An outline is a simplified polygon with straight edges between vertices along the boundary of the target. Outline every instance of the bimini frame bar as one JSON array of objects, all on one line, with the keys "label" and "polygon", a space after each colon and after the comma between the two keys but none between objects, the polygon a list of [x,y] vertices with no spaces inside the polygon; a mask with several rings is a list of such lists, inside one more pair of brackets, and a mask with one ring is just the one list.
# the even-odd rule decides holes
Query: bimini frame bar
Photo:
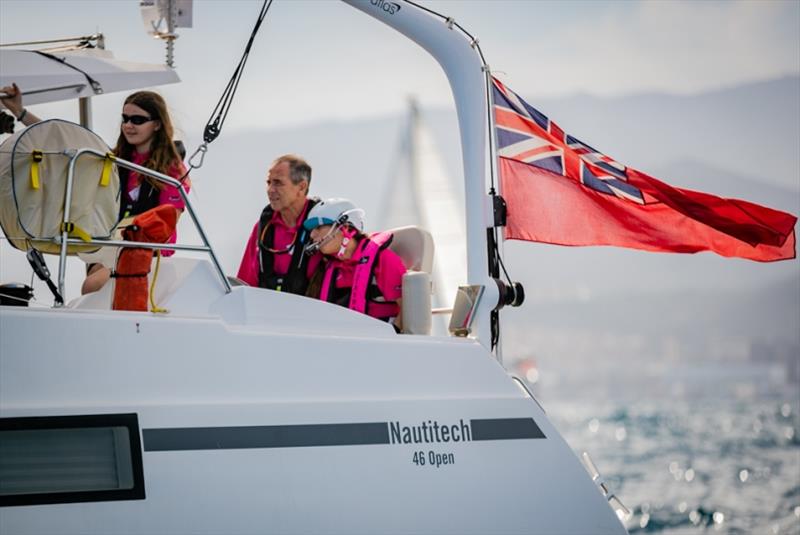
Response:
[{"label": "bimini frame bar", "polygon": [[[231,286],[209,242],[202,226],[197,218],[191,202],[178,180],[147,168],[119,158],[115,158],[115,163],[120,167],[135,171],[141,175],[149,176],[162,183],[175,187],[179,192],[184,202],[186,211],[190,217],[204,245],[198,246],[171,244],[160,244],[125,241],[95,239],[88,241],[75,238],[69,238],[67,226],[70,220],[70,210],[74,177],[75,162],[83,155],[92,155],[104,160],[107,155],[93,149],[85,148],[74,151],[67,151],[70,158],[68,170],[63,217],[62,234],[60,239],[56,238],[60,243],[60,251],[58,281],[59,294],[64,295],[65,288],[66,262],[68,245],[93,245],[113,247],[130,247],[151,249],[156,250],[163,249],[191,251],[208,253],[226,294],[231,292]],[[52,242],[53,240],[30,239],[31,242]]]},{"label": "bimini frame bar", "polygon": [[475,315],[473,331],[481,344],[491,351],[491,313],[497,304],[499,295],[496,283],[489,275],[488,261],[487,230],[494,225],[491,200],[488,194],[489,174],[491,170],[489,131],[487,84],[483,61],[476,49],[477,43],[469,38],[449,19],[438,17],[411,2],[403,0],[343,0],[344,2],[393,28],[418,44],[434,57],[446,74],[453,94],[458,116],[464,172],[468,284],[485,286],[484,294]]}]

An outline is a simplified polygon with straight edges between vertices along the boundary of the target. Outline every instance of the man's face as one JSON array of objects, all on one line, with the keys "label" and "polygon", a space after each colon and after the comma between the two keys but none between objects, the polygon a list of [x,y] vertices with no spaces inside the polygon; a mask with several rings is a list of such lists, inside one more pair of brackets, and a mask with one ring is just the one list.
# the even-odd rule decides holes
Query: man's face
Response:
[{"label": "man's face", "polygon": [[267,193],[270,205],[274,211],[279,212],[293,206],[295,210],[300,210],[305,202],[307,190],[307,181],[302,181],[298,184],[294,184],[290,177],[290,168],[288,162],[280,162],[272,166],[268,172],[267,183]]}]

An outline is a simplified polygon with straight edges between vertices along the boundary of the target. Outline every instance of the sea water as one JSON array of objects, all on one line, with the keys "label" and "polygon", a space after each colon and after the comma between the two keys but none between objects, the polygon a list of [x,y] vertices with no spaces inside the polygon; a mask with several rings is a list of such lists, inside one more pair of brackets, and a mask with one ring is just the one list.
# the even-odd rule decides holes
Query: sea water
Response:
[{"label": "sea water", "polygon": [[630,533],[686,534],[800,534],[800,402],[797,383],[778,380],[761,366],[719,365],[694,368],[683,380],[671,381],[673,388],[664,392],[657,385],[637,384],[635,388],[618,388],[611,394],[606,391],[593,391],[577,384],[561,384],[556,393],[544,391],[540,397],[550,418],[579,456],[584,450],[589,453],[612,492],[619,497],[633,514],[624,522]]}]

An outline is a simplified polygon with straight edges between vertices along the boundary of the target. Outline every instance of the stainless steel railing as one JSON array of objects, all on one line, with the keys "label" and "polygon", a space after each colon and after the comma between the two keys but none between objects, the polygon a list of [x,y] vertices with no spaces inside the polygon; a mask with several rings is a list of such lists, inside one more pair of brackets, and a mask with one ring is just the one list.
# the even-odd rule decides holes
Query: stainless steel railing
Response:
[{"label": "stainless steel railing", "polygon": [[203,245],[160,244],[117,240],[94,239],[87,241],[81,239],[69,237],[68,227],[74,177],[75,162],[83,155],[93,155],[103,159],[108,155],[93,149],[85,148],[84,149],[64,151],[70,158],[68,170],[63,218],[62,232],[61,236],[49,239],[42,239],[30,238],[31,242],[60,243],[59,269],[58,276],[58,290],[63,296],[65,283],[67,250],[69,245],[96,245],[106,247],[133,247],[157,250],[164,249],[200,252],[207,252],[209,256],[225,292],[230,293],[231,287],[209,242],[206,234],[197,217],[191,202],[179,181],[166,175],[119,158],[114,159],[118,167],[122,167],[153,178],[159,182],[176,187],[180,194],[185,205],[186,211],[198,233]]}]

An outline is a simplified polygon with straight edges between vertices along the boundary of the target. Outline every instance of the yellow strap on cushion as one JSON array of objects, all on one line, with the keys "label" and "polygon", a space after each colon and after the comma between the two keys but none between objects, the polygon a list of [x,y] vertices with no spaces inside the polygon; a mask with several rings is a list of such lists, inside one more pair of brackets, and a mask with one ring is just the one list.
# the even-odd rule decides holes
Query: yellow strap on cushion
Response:
[{"label": "yellow strap on cushion", "polygon": [[41,150],[33,150],[31,154],[32,160],[30,172],[31,182],[31,187],[36,190],[40,189],[39,168],[39,162],[41,162],[43,158],[43,154]]},{"label": "yellow strap on cushion", "polygon": [[115,161],[115,155],[109,152],[105,156],[100,182],[100,187],[106,187],[109,185],[113,162]]},{"label": "yellow strap on cushion", "polygon": [[154,274],[150,288],[149,294],[150,306],[150,311],[153,313],[168,313],[168,310],[157,306],[155,302],[154,293],[160,265],[161,256],[161,250],[157,250],[156,254],[157,256],[155,269]]},{"label": "yellow strap on cushion", "polygon": [[91,235],[73,223],[71,222],[65,223],[67,224],[62,223],[61,228],[61,232],[67,231],[69,237],[77,237],[83,241],[88,242],[92,239]]}]

